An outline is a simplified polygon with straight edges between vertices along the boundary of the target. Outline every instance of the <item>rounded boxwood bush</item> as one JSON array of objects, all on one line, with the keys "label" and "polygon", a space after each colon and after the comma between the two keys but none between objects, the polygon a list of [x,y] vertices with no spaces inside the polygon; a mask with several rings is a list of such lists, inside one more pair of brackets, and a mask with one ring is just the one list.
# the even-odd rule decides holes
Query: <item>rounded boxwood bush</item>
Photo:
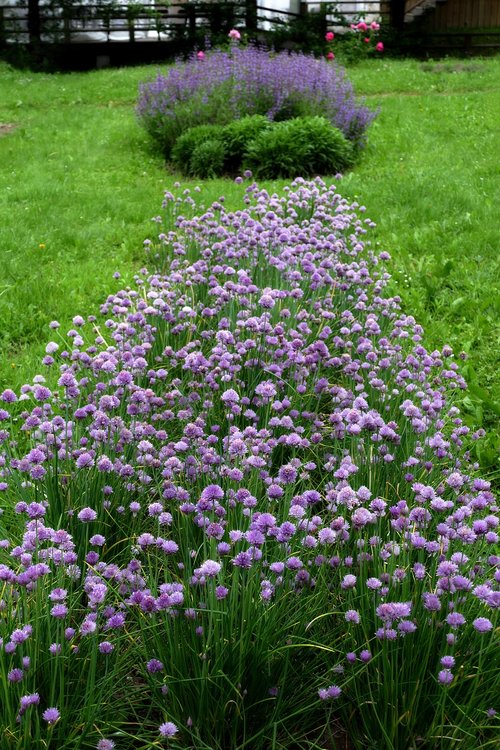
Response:
[{"label": "rounded boxwood bush", "polygon": [[338,129],[331,125],[327,118],[317,117],[297,118],[273,124],[270,128],[260,133],[247,147],[246,164],[258,178],[272,179],[279,177],[285,177],[333,174],[344,170],[354,163],[354,153],[352,145]]},{"label": "rounded boxwood bush", "polygon": [[189,174],[199,177],[208,178],[220,176],[224,170],[225,156],[226,154],[224,145],[222,141],[216,138],[212,138],[201,142],[193,149],[189,163]]},{"label": "rounded boxwood bush", "polygon": [[186,174],[192,174],[190,166],[192,156],[197,147],[207,141],[218,141],[222,143],[222,127],[219,125],[212,125],[204,124],[190,128],[177,138],[171,153],[171,160],[176,167]]},{"label": "rounded boxwood bush", "polygon": [[270,127],[271,123],[269,119],[262,115],[245,116],[223,127],[222,136],[226,152],[226,166],[229,172],[234,172],[241,166],[248,144],[252,141],[262,132]]}]

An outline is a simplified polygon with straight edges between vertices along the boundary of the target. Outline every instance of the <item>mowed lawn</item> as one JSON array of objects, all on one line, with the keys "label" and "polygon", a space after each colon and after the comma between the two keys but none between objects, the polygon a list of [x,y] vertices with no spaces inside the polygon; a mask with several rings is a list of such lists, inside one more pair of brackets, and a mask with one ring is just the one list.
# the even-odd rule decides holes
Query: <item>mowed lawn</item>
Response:
[{"label": "mowed lawn", "polygon": [[[75,314],[92,315],[109,292],[122,287],[145,262],[142,242],[156,231],[150,219],[160,212],[162,193],[182,177],[168,172],[136,121],[134,110],[139,82],[156,75],[156,66],[53,75],[14,70],[2,64],[0,74],[0,387],[18,387],[39,372],[50,320],[59,320],[64,331]],[[498,442],[494,432],[500,410],[500,384],[497,376],[500,309],[498,207],[500,200],[498,145],[500,138],[500,58],[437,62],[370,60],[347,71],[357,93],[381,112],[369,130],[367,147],[355,169],[338,182],[339,192],[367,207],[366,215],[377,223],[371,239],[392,254],[393,290],[403,298],[404,306],[425,328],[428,349],[450,343],[456,352],[469,355],[461,367],[472,388],[460,403],[471,426],[488,428],[490,434],[479,457],[491,470]],[[239,207],[244,188],[228,180],[204,181],[201,194],[206,204],[224,195],[228,204]],[[269,190],[279,190],[284,183],[268,183]],[[112,278],[117,270],[123,278]]]}]

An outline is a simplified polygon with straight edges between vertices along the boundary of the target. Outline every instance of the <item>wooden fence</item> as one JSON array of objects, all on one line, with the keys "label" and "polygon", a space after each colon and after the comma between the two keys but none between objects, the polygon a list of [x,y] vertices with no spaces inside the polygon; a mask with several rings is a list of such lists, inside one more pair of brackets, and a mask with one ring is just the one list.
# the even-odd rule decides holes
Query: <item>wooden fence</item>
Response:
[{"label": "wooden fence", "polygon": [[439,4],[424,20],[425,28],[433,32],[443,32],[461,29],[473,31],[484,29],[500,28],[500,0],[447,0],[447,3]]},{"label": "wooden fence", "polygon": [[[314,16],[318,39],[329,27],[336,30],[362,18],[369,20],[394,21],[393,11],[396,5],[384,0],[369,2],[365,0],[340,0],[325,4],[317,0],[290,0],[291,11],[269,7],[266,0],[229,0],[222,2],[167,0],[134,0],[94,0],[75,2],[71,0],[16,0],[0,0],[0,55],[20,47],[30,56],[57,58],[57,62],[74,67],[91,67],[97,64],[122,64],[156,61],[184,53],[203,43],[206,35],[218,43],[234,27],[246,32],[251,37],[266,41],[271,30],[281,29],[284,38],[291,23],[304,21]],[[484,53],[500,49],[500,0],[445,0],[400,35],[408,39],[404,49],[413,54],[420,55],[455,53],[462,54]],[[482,30],[474,27],[484,25],[490,27],[496,24],[499,28]]]},{"label": "wooden fence", "polygon": [[348,23],[367,15],[373,20],[381,15],[376,12],[366,13],[365,8],[375,8],[380,4],[351,0],[339,0],[331,4],[311,1],[296,3],[296,11],[273,8],[250,0],[243,0],[232,2],[183,2],[163,3],[159,2],[119,4],[115,2],[87,2],[81,3],[64,0],[57,2],[39,3],[35,0],[20,0],[16,5],[6,4],[0,0],[0,38],[11,43],[55,42],[60,43],[83,42],[127,42],[162,41],[199,36],[201,32],[224,32],[234,27],[243,29],[250,34],[267,30],[274,24],[283,24],[311,13],[322,14],[326,26],[338,23],[341,16]]}]

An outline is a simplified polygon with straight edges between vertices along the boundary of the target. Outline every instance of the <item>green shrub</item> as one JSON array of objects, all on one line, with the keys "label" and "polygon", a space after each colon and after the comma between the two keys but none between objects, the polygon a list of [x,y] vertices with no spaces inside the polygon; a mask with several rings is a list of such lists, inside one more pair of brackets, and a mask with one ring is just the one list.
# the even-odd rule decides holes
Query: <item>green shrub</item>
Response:
[{"label": "green shrub", "polygon": [[228,171],[233,172],[239,169],[244,158],[248,144],[252,141],[262,132],[270,127],[270,123],[269,119],[262,115],[253,115],[244,117],[234,121],[224,127],[222,133],[222,137],[226,152],[226,167]]},{"label": "green shrub", "polygon": [[222,141],[216,138],[210,138],[199,143],[193,150],[189,163],[189,173],[194,176],[205,178],[210,178],[219,176],[224,172],[225,154],[226,154],[224,145]]},{"label": "green shrub", "polygon": [[285,177],[333,174],[344,170],[353,164],[354,154],[352,145],[338,129],[334,127],[324,117],[315,117],[298,118],[276,123],[261,133],[247,146],[246,164],[258,178],[271,179],[279,177]]},{"label": "green shrub", "polygon": [[190,164],[193,153],[198,146],[208,141],[222,141],[222,127],[219,125],[212,125],[204,124],[190,128],[177,138],[171,152],[171,160],[180,170],[186,174],[190,174]]}]

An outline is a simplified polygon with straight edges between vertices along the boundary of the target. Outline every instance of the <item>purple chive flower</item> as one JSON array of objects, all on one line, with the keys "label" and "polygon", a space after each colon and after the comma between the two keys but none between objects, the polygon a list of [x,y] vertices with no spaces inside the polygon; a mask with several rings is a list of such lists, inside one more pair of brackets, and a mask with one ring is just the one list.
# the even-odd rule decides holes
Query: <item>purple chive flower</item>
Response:
[{"label": "purple chive flower", "polygon": [[446,621],[449,626],[455,629],[465,624],[466,620],[464,616],[460,613],[456,612],[452,612],[446,617]]},{"label": "purple chive flower", "polygon": [[240,400],[239,396],[234,389],[231,388],[223,392],[221,396],[221,401],[225,404],[232,405],[237,404]]},{"label": "purple chive flower", "polygon": [[293,465],[290,464],[283,466],[279,469],[278,476],[279,480],[284,484],[290,484],[294,482],[297,476],[297,471]]},{"label": "purple chive flower", "polygon": [[212,560],[207,560],[203,562],[199,569],[200,574],[209,578],[215,577],[220,571],[223,566],[219,563]]},{"label": "purple chive flower", "polygon": [[100,740],[99,740],[96,746],[97,750],[113,750],[115,747],[115,742],[109,739],[104,738]]},{"label": "purple chive flower", "polygon": [[100,653],[106,655],[111,653],[114,649],[114,648],[113,644],[108,641],[104,641],[99,644],[98,648]]},{"label": "purple chive flower", "polygon": [[360,617],[359,613],[355,610],[348,610],[345,614],[345,619],[346,621],[351,623],[358,624],[360,623]]},{"label": "purple chive flower", "polygon": [[58,709],[54,707],[50,707],[45,710],[42,715],[43,719],[50,725],[55,723],[60,717],[60,713]]},{"label": "purple chive flower", "polygon": [[49,598],[53,601],[64,601],[64,600],[67,596],[67,590],[59,587],[54,589],[49,593]]},{"label": "purple chive flower", "polygon": [[363,663],[367,663],[372,659],[372,655],[370,651],[365,649],[360,651],[360,659]]},{"label": "purple chive flower", "polygon": [[164,666],[162,662],[157,659],[152,659],[147,662],[146,666],[147,670],[150,674],[152,674],[163,671],[164,670]]},{"label": "purple chive flower", "polygon": [[430,611],[439,611],[441,608],[441,602],[438,596],[434,594],[428,593],[424,593],[423,598],[424,608]]},{"label": "purple chive flower", "polygon": [[89,507],[85,507],[79,512],[77,517],[81,522],[85,523],[93,521],[97,519],[97,512]]},{"label": "purple chive flower", "polygon": [[441,684],[446,685],[450,684],[453,680],[453,676],[452,672],[448,669],[444,669],[439,672],[438,676],[438,680]]},{"label": "purple chive flower", "polygon": [[96,534],[89,538],[90,545],[91,544],[95,546],[103,546],[105,543],[105,537],[99,534]]},{"label": "purple chive flower", "polygon": [[171,737],[177,734],[178,730],[177,726],[172,722],[164,722],[159,727],[159,732],[161,736],[166,738]]},{"label": "purple chive flower", "polygon": [[223,586],[217,586],[215,591],[217,600],[222,600],[226,598],[229,592],[229,589]]},{"label": "purple chive flower", "polygon": [[346,589],[354,588],[356,585],[357,580],[356,576],[351,574],[346,574],[348,575],[345,575],[341,583],[341,588]]},{"label": "purple chive flower", "polygon": [[8,681],[14,683],[19,682],[23,679],[24,675],[24,671],[22,669],[18,668],[13,668],[15,669],[10,670],[7,675]]},{"label": "purple chive flower", "polygon": [[484,617],[478,617],[473,622],[473,626],[477,632],[482,633],[488,632],[493,629],[493,625],[489,619]]},{"label": "purple chive flower", "polygon": [[341,693],[341,688],[335,685],[331,685],[330,687],[324,688],[318,690],[318,695],[321,700],[325,701],[335,699],[339,697]]},{"label": "purple chive flower", "polygon": [[38,693],[35,693],[22,696],[20,700],[20,714],[22,715],[30,706],[34,705],[38,705],[40,702],[40,698]]},{"label": "purple chive flower", "polygon": [[65,604],[61,603],[55,605],[51,608],[50,612],[52,616],[58,619],[64,619],[68,613],[68,608]]},{"label": "purple chive flower", "polygon": [[444,668],[449,669],[453,668],[455,664],[455,659],[454,657],[450,655],[446,655],[440,659],[440,663]]}]

